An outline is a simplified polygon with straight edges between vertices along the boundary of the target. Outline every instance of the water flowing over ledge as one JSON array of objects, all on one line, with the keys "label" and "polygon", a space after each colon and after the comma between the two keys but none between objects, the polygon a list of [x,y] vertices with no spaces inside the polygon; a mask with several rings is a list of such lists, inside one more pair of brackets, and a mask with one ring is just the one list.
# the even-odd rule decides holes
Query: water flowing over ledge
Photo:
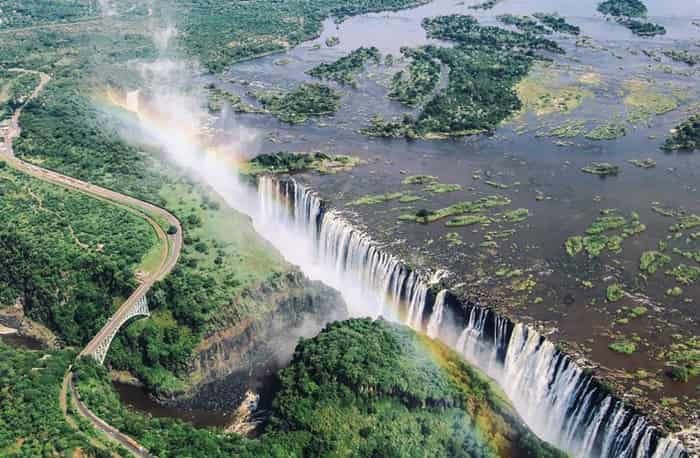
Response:
[{"label": "water flowing over ledge", "polygon": [[682,458],[690,456],[680,442],[671,436],[664,436],[641,415],[613,396],[588,373],[531,327],[516,323],[478,304],[464,304],[446,289],[436,291],[437,278],[427,278],[384,250],[365,233],[349,224],[337,211],[331,209],[311,190],[291,177],[260,176],[257,183],[260,206],[260,225],[268,236],[289,230],[298,255],[289,260],[302,263],[302,268],[343,293],[352,315],[358,316],[380,316],[407,324],[451,346],[473,364],[499,382],[528,426],[543,439],[575,456],[629,458]]}]

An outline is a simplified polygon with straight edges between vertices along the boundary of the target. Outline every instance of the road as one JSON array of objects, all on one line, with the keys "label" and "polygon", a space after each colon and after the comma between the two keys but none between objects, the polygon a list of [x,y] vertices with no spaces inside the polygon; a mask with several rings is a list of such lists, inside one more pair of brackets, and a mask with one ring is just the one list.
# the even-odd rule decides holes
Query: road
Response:
[{"label": "road", "polygon": [[[150,290],[154,283],[163,278],[174,268],[180,255],[183,242],[182,228],[178,219],[166,210],[144,201],[52,171],[24,161],[15,156],[12,143],[21,133],[19,119],[24,108],[32,99],[36,98],[50,81],[51,77],[45,73],[23,69],[9,69],[14,72],[37,74],[40,78],[40,82],[22,106],[18,107],[5,130],[4,142],[0,147],[0,157],[16,169],[41,180],[123,206],[145,218],[155,230],[163,248],[159,267],[143,278],[139,286],[109,319],[106,324],[81,352],[80,355],[91,354],[105,335],[108,335],[117,330],[133,305]],[[92,423],[94,427],[102,431],[109,437],[124,446],[137,456],[148,456],[138,444],[129,437],[121,433],[93,414],[79,400],[72,383],[72,376],[69,370],[64,381],[64,387],[61,391],[61,406],[66,416],[66,387],[70,386],[80,413]],[[160,219],[176,228],[176,232],[169,236],[155,219]]]}]

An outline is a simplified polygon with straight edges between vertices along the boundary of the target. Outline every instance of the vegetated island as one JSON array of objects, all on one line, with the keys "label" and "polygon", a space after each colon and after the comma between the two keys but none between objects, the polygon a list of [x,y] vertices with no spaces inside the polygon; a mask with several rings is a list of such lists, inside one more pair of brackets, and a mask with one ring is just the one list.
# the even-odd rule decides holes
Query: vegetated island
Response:
[{"label": "vegetated island", "polygon": [[670,135],[662,146],[662,149],[666,151],[687,151],[691,152],[700,149],[700,112],[692,116],[687,120],[681,123],[671,131]]},{"label": "vegetated island", "polygon": [[348,85],[354,87],[357,85],[356,77],[362,70],[368,61],[372,61],[378,64],[381,60],[381,55],[376,47],[361,47],[354,50],[346,56],[340,58],[332,63],[322,63],[307,72],[311,76],[322,79],[332,80],[341,84]]},{"label": "vegetated island", "polygon": [[266,91],[260,90],[249,93],[260,102],[264,109],[281,120],[292,124],[303,123],[311,117],[334,114],[340,108],[340,95],[330,87],[320,84],[306,83],[289,92],[279,91]]},{"label": "vegetated island", "polygon": [[[521,103],[514,90],[515,85],[527,74],[540,51],[559,53],[564,52],[554,41],[528,33],[521,33],[491,26],[482,26],[472,16],[450,15],[424,19],[423,24],[429,37],[456,42],[456,47],[425,46],[410,54],[414,62],[407,78],[403,75],[394,81],[391,96],[412,105],[434,87],[436,69],[426,63],[430,60],[441,62],[449,68],[449,81],[444,89],[440,89],[431,100],[427,101],[416,117],[405,115],[399,119],[386,120],[379,116],[372,117],[370,125],[360,130],[363,134],[376,137],[439,138],[467,135],[489,131],[521,107]],[[415,88],[411,90],[408,86],[413,82]],[[423,62],[415,63],[417,58]]]},{"label": "vegetated island", "polygon": [[649,36],[662,35],[666,33],[666,29],[660,25],[643,21],[639,19],[645,17],[647,13],[647,7],[639,0],[607,0],[598,4],[597,9],[602,14],[613,17],[619,23],[630,29],[635,34],[641,36]]},{"label": "vegetated island", "polygon": [[111,385],[107,371],[90,360],[81,360],[76,369],[77,387],[83,401],[97,414],[162,458],[181,456],[217,457],[222,456],[252,457],[265,456],[413,456],[416,449],[429,456],[476,457],[565,457],[563,453],[540,440],[525,427],[504,396],[487,377],[463,362],[459,355],[444,345],[406,327],[379,320],[353,319],[330,324],[316,337],[299,341],[290,365],[279,373],[280,386],[275,396],[269,420],[259,438],[251,439],[214,429],[198,429],[177,420],[148,418],[122,406]]},{"label": "vegetated island", "polygon": [[309,153],[295,152],[278,152],[276,153],[260,154],[242,164],[241,169],[241,173],[245,175],[252,176],[267,174],[277,174],[294,173],[308,171],[313,171],[321,173],[335,173],[341,171],[348,171],[362,162],[359,158],[347,155],[329,154],[318,152]]}]

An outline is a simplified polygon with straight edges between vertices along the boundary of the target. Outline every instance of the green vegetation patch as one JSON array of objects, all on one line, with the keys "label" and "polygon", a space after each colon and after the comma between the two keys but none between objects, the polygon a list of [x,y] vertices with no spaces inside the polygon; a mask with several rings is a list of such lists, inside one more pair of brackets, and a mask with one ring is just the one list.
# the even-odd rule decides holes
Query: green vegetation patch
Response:
[{"label": "green vegetation patch", "polygon": [[299,456],[356,454],[360,456],[410,456],[417,450],[433,456],[487,457],[513,453],[546,458],[563,457],[562,453],[541,441],[522,425],[502,393],[483,375],[469,366],[452,350],[405,327],[367,319],[356,319],[329,324],[317,337],[299,341],[291,364],[280,373],[280,387],[273,402],[270,419],[261,436],[253,440],[212,429],[196,429],[180,421],[150,419],[123,407],[110,385],[107,372],[89,360],[82,361],[77,368],[78,388],[84,401],[101,417],[108,418],[113,425],[136,439],[152,453],[163,458],[178,456]]},{"label": "green vegetation patch", "polygon": [[694,214],[685,215],[678,217],[678,222],[669,228],[670,231],[676,233],[700,227],[700,215]]},{"label": "green vegetation patch", "polygon": [[616,302],[623,298],[625,294],[624,290],[620,284],[611,284],[606,289],[606,299],[610,302]]},{"label": "green vegetation patch", "polygon": [[329,154],[319,152],[307,153],[285,152],[261,154],[248,161],[241,166],[241,173],[252,176],[267,174],[284,174],[310,171],[314,171],[324,174],[330,174],[342,171],[348,171],[361,163],[360,159],[354,156]]},{"label": "green vegetation patch", "polygon": [[627,134],[627,127],[623,124],[619,122],[612,122],[600,125],[594,128],[585,134],[585,138],[592,140],[612,140],[623,137]]},{"label": "green vegetation patch", "polygon": [[155,231],[143,217],[127,209],[43,182],[5,167],[0,170],[0,213],[4,217],[0,231],[0,258],[4,267],[0,270],[0,304],[7,305],[21,301],[27,316],[46,325],[65,342],[72,345],[85,345],[102,326],[113,311],[115,299],[126,298],[137,285],[134,273],[139,267],[143,256],[152,248],[159,245]]},{"label": "green vegetation patch", "polygon": [[432,92],[438,83],[440,76],[440,64],[429,52],[422,48],[415,49],[402,47],[401,52],[410,62],[406,70],[399,70],[392,78],[390,90],[388,96],[390,99],[398,101],[408,106],[416,106],[424,101]]},{"label": "green vegetation patch", "polygon": [[0,70],[0,121],[2,121],[10,116],[15,110],[21,106],[39,83],[39,79],[38,75],[31,73],[8,71]]},{"label": "green vegetation patch", "polygon": [[506,197],[493,195],[481,198],[475,201],[463,201],[434,211],[423,209],[419,210],[414,214],[404,214],[398,218],[403,221],[411,221],[425,224],[430,223],[452,216],[456,216],[466,214],[475,214],[483,212],[487,209],[509,205],[512,201]]},{"label": "green vegetation patch", "polygon": [[72,351],[25,351],[11,348],[0,342],[0,427],[0,455],[4,457],[84,456],[110,456],[94,447],[87,438],[70,426],[63,416],[59,402],[59,395],[64,374],[75,357]]},{"label": "green vegetation patch", "polygon": [[552,31],[546,27],[538,23],[538,21],[528,16],[521,16],[510,14],[503,14],[498,16],[495,18],[504,24],[515,26],[519,30],[526,33],[545,35],[553,33]]},{"label": "green vegetation patch", "polygon": [[691,53],[686,50],[675,50],[665,50],[663,53],[664,55],[677,62],[685,63],[690,66],[700,64],[700,54]]},{"label": "green vegetation patch", "polygon": [[700,375],[700,336],[685,336],[678,334],[672,335],[673,343],[667,348],[663,350],[659,356],[671,370],[670,375],[674,380],[681,382],[688,382],[689,379]]},{"label": "green vegetation patch", "polygon": [[619,19],[618,22],[623,25],[629,29],[635,34],[639,36],[648,37],[652,37],[658,35],[662,35],[666,34],[666,28],[658,24],[647,22],[640,21],[636,19]]},{"label": "green vegetation patch", "polygon": [[376,195],[367,195],[359,198],[349,203],[348,205],[373,205],[386,202],[393,200],[400,199],[404,194],[400,192],[395,192],[393,193],[388,193]]},{"label": "green vegetation patch", "polygon": [[519,208],[514,210],[508,211],[498,215],[503,222],[510,223],[515,223],[525,221],[530,215],[529,210],[524,208]]},{"label": "green vegetation patch", "polygon": [[700,113],[692,115],[688,120],[684,121],[673,129],[672,129],[670,134],[663,144],[662,149],[666,151],[694,151],[700,149]]},{"label": "green vegetation patch", "polygon": [[582,120],[567,120],[561,124],[552,128],[544,134],[538,134],[556,138],[572,138],[583,135],[586,131],[586,121]]},{"label": "green vegetation patch", "polygon": [[533,16],[556,32],[564,33],[574,35],[580,35],[580,28],[567,22],[564,18],[555,13],[545,14],[547,13],[534,13]]},{"label": "green vegetation patch", "polygon": [[664,114],[674,110],[678,107],[678,102],[675,97],[663,94],[656,91],[648,83],[640,81],[628,81],[623,85],[627,93],[624,101],[628,111],[628,120],[632,123],[644,122],[648,123],[652,116]]},{"label": "green vegetation patch", "polygon": [[456,42],[455,47],[426,46],[420,49],[449,68],[449,80],[446,87],[439,90],[431,100],[427,101],[415,119],[409,115],[389,121],[377,116],[361,132],[370,136],[420,138],[433,139],[469,135],[493,129],[513,113],[521,109],[521,103],[514,90],[515,85],[527,74],[535,60],[534,53],[538,51],[563,52],[556,42],[535,35],[521,33],[490,26],[481,26],[472,16],[450,15],[423,19],[423,25],[429,37]]},{"label": "green vegetation patch", "polygon": [[[542,65],[537,65],[533,71],[525,78],[516,85],[517,94],[523,106],[522,110],[531,112],[538,116],[549,115],[555,113],[568,113],[579,107],[585,98],[594,96],[592,92],[578,84],[562,85],[556,77],[556,73],[552,71],[550,66]],[[568,121],[564,121],[563,125],[568,125]]]},{"label": "green vegetation patch", "polygon": [[676,281],[684,285],[689,285],[693,283],[700,275],[700,268],[695,266],[688,266],[684,264],[679,264],[679,265],[670,270],[666,271],[666,274],[675,278]]},{"label": "green vegetation patch", "polygon": [[671,258],[669,256],[657,251],[646,251],[641,255],[640,262],[640,269],[643,273],[648,274],[654,274],[655,272],[671,262]]},{"label": "green vegetation patch", "polygon": [[647,9],[643,2],[639,0],[607,0],[598,4],[597,10],[603,14],[618,17],[644,17],[647,13]]},{"label": "green vegetation patch", "polygon": [[484,215],[464,215],[450,220],[445,223],[446,226],[451,227],[468,226],[478,224],[483,226],[487,226],[493,222],[492,218]]},{"label": "green vegetation patch", "polygon": [[241,113],[262,113],[264,111],[243,101],[241,97],[225,90],[217,87],[213,83],[206,86],[209,93],[209,109],[214,112],[218,112],[222,110],[225,105],[230,106],[234,112]]},{"label": "green vegetation patch", "polygon": [[650,158],[645,158],[647,159],[635,159],[629,160],[627,161],[637,167],[641,168],[648,169],[656,167],[656,161]]},{"label": "green vegetation patch", "polygon": [[462,190],[462,186],[458,184],[433,183],[432,183],[427,185],[423,189],[427,192],[435,193],[436,194],[454,192]]},{"label": "green vegetation patch", "polygon": [[341,84],[349,85],[353,87],[357,85],[356,77],[361,72],[368,61],[372,61],[379,65],[381,59],[381,55],[376,47],[360,47],[346,56],[342,57],[331,64],[323,63],[311,69],[307,73],[312,76],[318,78],[335,81]]},{"label": "green vegetation patch", "polygon": [[637,346],[635,342],[630,341],[626,340],[619,340],[621,341],[616,341],[608,345],[611,350],[615,352],[629,355],[633,353],[637,350]]},{"label": "green vegetation patch", "polygon": [[426,175],[411,175],[413,176],[408,176],[402,180],[402,184],[407,185],[427,185],[434,184],[438,182],[438,178],[434,176]]},{"label": "green vegetation patch", "polygon": [[620,170],[619,166],[606,163],[598,163],[596,162],[584,167],[581,169],[583,172],[600,176],[614,176],[618,175]]},{"label": "green vegetation patch", "polygon": [[584,251],[592,258],[598,257],[605,251],[610,251],[616,254],[622,252],[622,243],[625,239],[633,236],[645,231],[647,227],[639,220],[639,216],[636,212],[632,212],[629,219],[615,213],[615,210],[603,210],[601,213],[585,231],[585,236],[577,235],[569,237],[565,242],[565,249],[568,255],[573,257]]},{"label": "green vegetation patch", "polygon": [[290,123],[303,123],[311,117],[334,114],[340,107],[340,95],[330,87],[321,84],[305,83],[293,91],[289,92],[273,91],[256,91],[251,93],[262,105],[269,112],[281,120]]}]

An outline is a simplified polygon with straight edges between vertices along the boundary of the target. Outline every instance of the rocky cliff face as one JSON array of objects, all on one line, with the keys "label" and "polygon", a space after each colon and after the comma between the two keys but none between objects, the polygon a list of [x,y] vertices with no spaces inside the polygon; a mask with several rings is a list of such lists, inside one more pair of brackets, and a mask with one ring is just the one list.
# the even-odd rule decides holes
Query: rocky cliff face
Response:
[{"label": "rocky cliff face", "polygon": [[[327,323],[347,318],[348,314],[345,304],[339,293],[319,282],[308,281],[299,270],[293,270],[252,290],[248,290],[229,306],[222,309],[216,320],[216,330],[211,331],[198,347],[191,361],[189,371],[193,387],[188,393],[161,401],[166,404],[189,408],[200,408],[221,411],[232,411],[243,401],[247,390],[260,394],[264,403],[266,392],[270,391],[270,383],[274,383],[274,373],[290,361],[299,338],[308,338],[317,335]],[[265,311],[242,318],[242,311],[252,307]]]}]

